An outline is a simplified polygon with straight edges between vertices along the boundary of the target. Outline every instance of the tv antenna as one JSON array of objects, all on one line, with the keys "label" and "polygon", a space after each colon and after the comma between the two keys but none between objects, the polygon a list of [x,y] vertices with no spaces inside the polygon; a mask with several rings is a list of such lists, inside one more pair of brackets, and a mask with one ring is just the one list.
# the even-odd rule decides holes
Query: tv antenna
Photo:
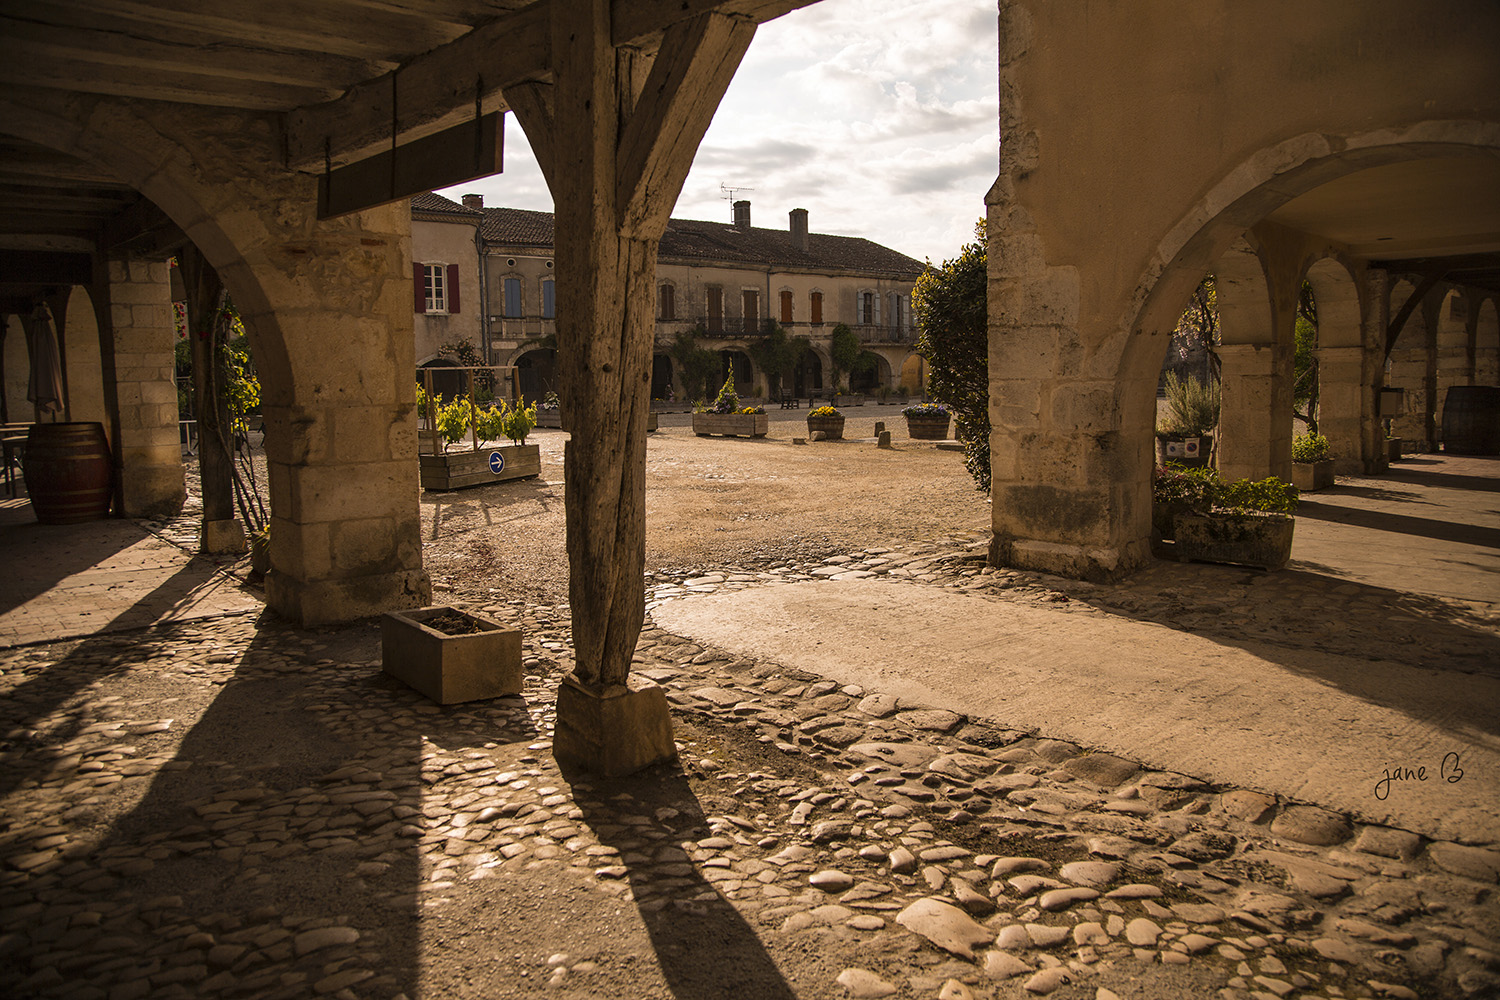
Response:
[{"label": "tv antenna", "polygon": [[[735,199],[735,195],[739,192],[752,192],[756,189],[750,187],[736,186],[729,186],[721,182],[719,186],[724,199],[731,201],[731,207]],[[731,221],[733,221],[733,206],[731,209]]]}]

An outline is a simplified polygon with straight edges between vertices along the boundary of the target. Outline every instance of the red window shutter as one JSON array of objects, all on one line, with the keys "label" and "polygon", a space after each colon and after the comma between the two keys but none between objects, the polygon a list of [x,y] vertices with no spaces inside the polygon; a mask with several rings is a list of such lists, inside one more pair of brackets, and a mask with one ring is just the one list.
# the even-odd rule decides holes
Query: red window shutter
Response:
[{"label": "red window shutter", "polygon": [[460,310],[459,267],[455,264],[449,264],[447,268],[447,311],[451,314],[458,314]]},{"label": "red window shutter", "polygon": [[420,315],[426,312],[425,266],[421,263],[414,262],[413,269],[414,301],[414,311]]}]

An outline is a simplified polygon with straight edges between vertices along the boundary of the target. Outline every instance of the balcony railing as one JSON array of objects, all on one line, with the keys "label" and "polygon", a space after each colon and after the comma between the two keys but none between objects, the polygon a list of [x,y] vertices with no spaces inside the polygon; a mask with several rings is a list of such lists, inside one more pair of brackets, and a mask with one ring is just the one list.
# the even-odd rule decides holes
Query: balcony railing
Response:
[{"label": "balcony railing", "polygon": [[[707,317],[656,319],[656,334],[659,339],[670,339],[679,333],[702,329],[701,337],[722,339],[766,336],[774,325],[780,325],[789,335],[816,338],[825,337],[831,334],[836,322],[811,323],[803,321],[783,323],[768,319],[746,321],[740,317],[723,317],[717,329],[710,328]],[[916,339],[916,328],[910,325],[894,326],[878,324],[849,324],[860,342],[866,344],[910,344]]]},{"label": "balcony railing", "polygon": [[519,341],[537,340],[555,333],[555,319],[536,316],[510,317],[490,316],[489,334],[492,339]]}]

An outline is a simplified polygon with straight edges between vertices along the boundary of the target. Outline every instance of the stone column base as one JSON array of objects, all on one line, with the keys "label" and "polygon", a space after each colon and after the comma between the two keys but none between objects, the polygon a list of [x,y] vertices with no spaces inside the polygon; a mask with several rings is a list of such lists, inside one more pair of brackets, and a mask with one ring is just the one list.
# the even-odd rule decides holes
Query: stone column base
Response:
[{"label": "stone column base", "polygon": [[424,569],[380,574],[339,580],[301,581],[286,573],[276,571],[274,566],[266,578],[266,601],[270,608],[287,619],[306,625],[348,621],[393,611],[422,607],[431,603],[431,582]]},{"label": "stone column base", "polygon": [[602,689],[584,686],[571,674],[564,677],[559,689],[552,754],[560,764],[573,765],[604,777],[619,777],[677,757],[665,689],[642,677],[629,676],[627,685],[615,685]]},{"label": "stone column base", "polygon": [[200,552],[208,554],[243,554],[247,547],[245,531],[241,523],[236,518],[217,520],[204,520],[200,537]]}]

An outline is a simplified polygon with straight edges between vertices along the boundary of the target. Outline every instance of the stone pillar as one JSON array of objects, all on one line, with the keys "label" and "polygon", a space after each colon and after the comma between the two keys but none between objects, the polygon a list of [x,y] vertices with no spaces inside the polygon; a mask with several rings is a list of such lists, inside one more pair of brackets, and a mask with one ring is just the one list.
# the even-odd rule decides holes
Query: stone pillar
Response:
[{"label": "stone pillar", "polygon": [[1329,440],[1335,462],[1335,473],[1343,475],[1357,475],[1366,471],[1366,429],[1374,413],[1374,387],[1365,379],[1367,351],[1362,347],[1323,347],[1317,349],[1319,380],[1319,432]]},{"label": "stone pillar", "polygon": [[165,518],[180,512],[185,496],[173,354],[175,335],[170,298],[169,267],[166,261],[115,258],[107,261],[103,297],[107,305],[107,335],[102,346],[106,401],[110,411],[110,434],[115,465],[117,514],[133,518]]},{"label": "stone pillar", "polygon": [[1291,404],[1291,353],[1283,347],[1269,344],[1226,344],[1219,347],[1222,377],[1222,396],[1218,448],[1218,466],[1221,477],[1226,480],[1248,479],[1257,480],[1273,475],[1290,480]]},{"label": "stone pillar", "polygon": [[1461,289],[1454,288],[1442,299],[1437,311],[1434,344],[1433,387],[1433,439],[1435,448],[1441,437],[1442,418],[1449,388],[1474,384],[1474,359],[1470,349],[1468,313],[1469,302]]}]

